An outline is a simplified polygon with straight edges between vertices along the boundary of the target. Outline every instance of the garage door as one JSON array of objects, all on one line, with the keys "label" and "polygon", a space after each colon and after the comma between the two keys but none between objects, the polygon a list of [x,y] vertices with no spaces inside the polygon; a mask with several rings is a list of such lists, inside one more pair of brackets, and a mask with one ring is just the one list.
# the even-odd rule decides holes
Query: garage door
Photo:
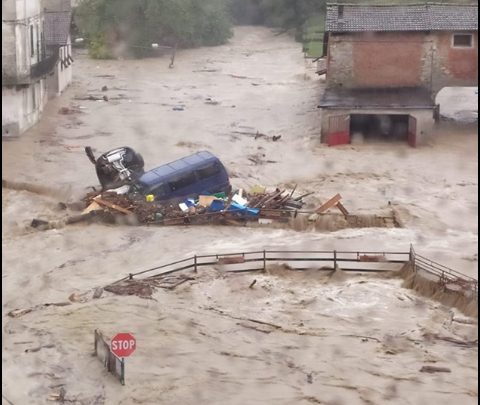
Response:
[{"label": "garage door", "polygon": [[327,141],[328,146],[332,146],[346,144],[350,144],[350,116],[348,115],[329,116],[328,126]]},{"label": "garage door", "polygon": [[417,125],[416,124],[416,120],[417,119],[412,116],[408,116],[408,142],[409,146],[414,147],[416,146],[416,129]]}]

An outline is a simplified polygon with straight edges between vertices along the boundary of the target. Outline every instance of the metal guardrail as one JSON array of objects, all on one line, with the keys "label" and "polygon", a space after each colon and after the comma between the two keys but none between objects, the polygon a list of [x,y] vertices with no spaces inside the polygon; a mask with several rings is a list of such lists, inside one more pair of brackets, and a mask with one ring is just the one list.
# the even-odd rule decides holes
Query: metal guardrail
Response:
[{"label": "metal guardrail", "polygon": [[[139,279],[152,279],[185,270],[193,269],[196,273],[201,267],[217,265],[229,266],[228,272],[242,272],[265,271],[267,267],[267,262],[279,262],[287,264],[302,262],[304,267],[292,266],[295,270],[311,269],[314,263],[322,262],[323,266],[319,270],[332,271],[340,262],[342,271],[353,272],[384,272],[393,270],[385,268],[392,264],[402,264],[410,262],[414,272],[422,271],[434,276],[442,285],[455,284],[464,289],[472,291],[477,295],[478,289],[478,281],[474,278],[461,273],[417,254],[411,245],[409,251],[368,251],[312,250],[307,251],[299,250],[292,251],[278,250],[269,250],[203,255],[197,255],[134,273],[113,283],[114,284],[127,280]],[[260,267],[255,263],[261,263]],[[349,263],[354,266],[348,267]]]},{"label": "metal guardrail", "polygon": [[125,366],[124,359],[120,359],[114,354],[112,352],[109,345],[105,340],[103,336],[100,331],[96,330],[94,332],[94,352],[95,356],[99,358],[102,362],[107,371],[114,375],[121,383],[123,385],[125,385]]},{"label": "metal guardrail", "polygon": [[[202,255],[197,255],[173,262],[134,273],[131,273],[126,277],[118,281],[130,280],[153,272],[157,273],[147,277],[152,278],[169,274],[188,269],[192,269],[196,272],[200,267],[216,265],[242,265],[261,262],[261,267],[256,266],[230,271],[257,271],[266,270],[266,266],[267,262],[285,262],[289,263],[296,262],[312,263],[323,262],[325,270],[332,270],[340,263],[357,263],[356,267],[352,268],[342,266],[342,271],[370,271],[374,272],[389,271],[384,269],[378,268],[378,264],[383,267],[389,263],[397,264],[401,264],[409,261],[410,252],[362,251],[339,251],[335,250],[321,251],[304,251],[300,250],[296,251],[262,250],[263,251],[240,252],[218,254]],[[363,265],[377,263],[376,268],[367,268]],[[298,270],[304,270],[313,266],[307,267],[294,267]],[[363,266],[357,264],[361,262]]]},{"label": "metal guardrail", "polygon": [[448,284],[455,284],[465,289],[470,289],[477,297],[478,291],[478,280],[470,276],[461,273],[441,264],[416,253],[412,245],[410,248],[410,260],[414,272],[417,273],[421,271],[425,272],[437,278],[439,282],[445,286]]}]

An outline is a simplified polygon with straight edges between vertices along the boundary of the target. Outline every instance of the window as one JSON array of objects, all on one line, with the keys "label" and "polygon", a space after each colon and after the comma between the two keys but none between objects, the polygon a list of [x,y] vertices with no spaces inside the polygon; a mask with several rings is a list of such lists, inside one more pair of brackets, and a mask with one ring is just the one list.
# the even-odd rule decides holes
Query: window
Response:
[{"label": "window", "polygon": [[166,196],[167,196],[167,191],[165,185],[163,183],[150,189],[149,194],[153,194],[154,195],[160,199]]},{"label": "window", "polygon": [[42,59],[45,59],[46,54],[45,45],[44,32],[42,32],[41,35],[41,47],[42,55]]},{"label": "window", "polygon": [[33,25],[30,25],[30,38],[31,56],[33,57],[35,53],[34,36],[34,29]]},{"label": "window", "polygon": [[215,163],[208,166],[198,169],[196,172],[200,180],[203,179],[211,177],[220,172],[220,169],[217,163]]},{"label": "window", "polygon": [[174,191],[179,190],[188,186],[194,183],[196,180],[195,176],[193,172],[189,172],[181,176],[176,179],[169,182],[169,185],[172,191]]},{"label": "window", "polygon": [[37,41],[37,60],[40,60],[40,35],[38,31],[38,23],[35,27],[35,31],[36,35],[35,38]]},{"label": "window", "polygon": [[469,48],[473,47],[473,35],[471,34],[454,34],[453,37],[453,47],[464,48]]}]

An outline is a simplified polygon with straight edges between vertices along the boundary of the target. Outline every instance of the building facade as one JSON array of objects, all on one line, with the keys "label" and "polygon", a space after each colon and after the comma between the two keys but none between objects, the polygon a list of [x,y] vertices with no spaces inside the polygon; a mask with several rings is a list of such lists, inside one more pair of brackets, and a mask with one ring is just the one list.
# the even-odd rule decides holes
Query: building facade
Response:
[{"label": "building facade", "polygon": [[45,7],[44,20],[45,18],[45,38],[46,46],[57,50],[58,54],[58,58],[53,71],[47,78],[47,89],[48,97],[52,98],[62,93],[65,88],[71,83],[72,79],[73,63],[72,46],[70,32],[72,9],[70,0],[43,0]]},{"label": "building facade", "polygon": [[[442,88],[457,86],[478,86],[478,6],[446,5],[374,6],[333,4],[327,6],[326,37],[326,90],[320,105],[322,109],[322,141],[331,144],[348,143],[352,132],[362,130],[362,122],[369,123],[364,129],[374,128],[380,137],[400,138],[403,130],[403,137],[412,146],[423,142],[432,130],[435,119],[439,114],[434,98]],[[391,122],[389,135],[385,125],[381,126],[388,118]]]},{"label": "building facade", "polygon": [[21,134],[37,122],[48,100],[48,76],[54,73],[59,62],[59,44],[51,41],[45,36],[53,30],[51,20],[45,18],[44,2],[40,0],[2,0],[2,136],[9,136]]}]

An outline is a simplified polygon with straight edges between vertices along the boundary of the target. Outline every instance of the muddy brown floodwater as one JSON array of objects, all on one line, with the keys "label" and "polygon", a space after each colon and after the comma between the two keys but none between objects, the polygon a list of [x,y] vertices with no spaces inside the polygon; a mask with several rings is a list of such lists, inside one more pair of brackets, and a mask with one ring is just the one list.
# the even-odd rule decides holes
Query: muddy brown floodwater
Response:
[{"label": "muddy brown floodwater", "polygon": [[[363,276],[319,277],[315,272],[298,275],[273,269],[267,274],[224,275],[221,270],[209,269],[172,291],[158,289],[150,299],[104,293],[100,299],[72,300],[67,299],[113,282],[129,273],[196,254],[277,248],[289,249],[408,250],[410,243],[422,254],[477,278],[478,207],[477,148],[476,123],[440,126],[430,144],[415,150],[399,144],[376,143],[329,148],[319,143],[320,111],[316,108],[325,82],[314,75],[314,67],[303,59],[300,45],[287,35],[277,35],[265,28],[239,27],[228,45],[177,52],[174,69],[168,69],[169,57],[140,60],[92,61],[81,51],[75,57],[74,82],[62,96],[50,102],[40,124],[19,138],[3,141],[3,179],[37,185],[34,190],[2,190],[3,297],[2,340],[3,395],[13,404],[45,404],[49,395],[64,387],[68,401],[80,404],[365,404],[477,404],[478,347],[462,347],[449,341],[426,339],[434,333],[472,342],[478,338],[477,320],[402,288],[400,280]],[[247,187],[258,183],[269,186],[298,184],[298,192],[315,192],[312,205],[341,192],[346,209],[360,214],[395,208],[404,228],[360,228],[326,232],[254,227],[139,227],[96,225],[77,225],[40,232],[29,227],[32,218],[55,219],[59,214],[58,202],[74,202],[98,181],[83,149],[88,144],[98,153],[127,144],[143,154],[147,169],[204,148],[218,155],[231,172],[234,187]],[[91,354],[95,327],[109,336],[124,330],[137,336],[137,351],[127,362],[127,384],[122,388]],[[443,93],[441,103],[452,114],[452,105],[477,103],[468,91],[451,98]],[[432,365],[449,368],[449,373],[423,373],[422,367]],[[282,136],[277,143],[248,135],[257,132]],[[14,309],[35,309],[16,317],[5,316]],[[88,95],[107,96],[108,101],[84,100]],[[64,306],[41,306],[53,302],[70,302]],[[273,325],[260,327],[252,319]]]}]

